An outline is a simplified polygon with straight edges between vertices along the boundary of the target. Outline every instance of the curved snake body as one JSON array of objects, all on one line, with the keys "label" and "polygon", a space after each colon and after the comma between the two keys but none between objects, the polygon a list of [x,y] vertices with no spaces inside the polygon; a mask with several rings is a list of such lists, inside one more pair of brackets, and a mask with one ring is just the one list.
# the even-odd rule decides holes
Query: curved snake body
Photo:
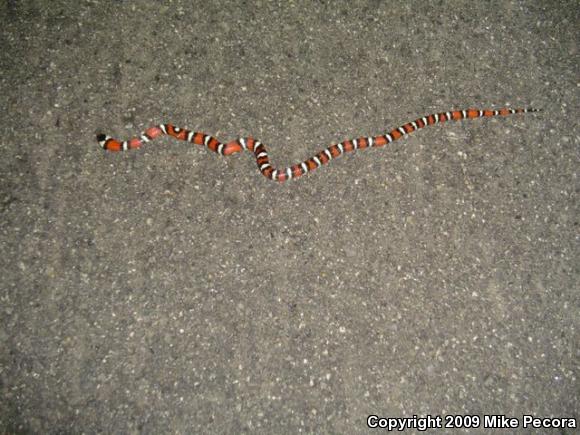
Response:
[{"label": "curved snake body", "polygon": [[201,132],[196,132],[177,127],[171,124],[162,124],[148,128],[144,133],[139,136],[126,141],[120,141],[103,134],[97,135],[97,140],[102,148],[109,151],[121,151],[138,148],[162,135],[168,135],[180,140],[207,147],[212,151],[225,156],[245,151],[253,153],[260,171],[266,178],[276,181],[281,182],[297,178],[320,167],[344,154],[360,149],[375,147],[381,147],[427,126],[448,121],[454,121],[484,117],[504,116],[540,111],[536,109],[516,109],[502,108],[495,110],[466,109],[427,115],[402,125],[385,134],[372,137],[362,137],[331,145],[305,161],[280,169],[273,167],[270,163],[269,156],[265,146],[260,141],[250,137],[237,139],[224,144],[219,141],[214,137]]}]

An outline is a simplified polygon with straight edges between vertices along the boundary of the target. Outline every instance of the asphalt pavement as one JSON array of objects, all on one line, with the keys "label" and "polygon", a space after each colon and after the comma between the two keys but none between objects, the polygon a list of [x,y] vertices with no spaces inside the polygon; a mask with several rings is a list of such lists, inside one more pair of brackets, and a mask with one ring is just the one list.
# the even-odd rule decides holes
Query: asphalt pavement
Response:
[{"label": "asphalt pavement", "polygon": [[[175,434],[204,433],[378,433],[405,427],[406,432],[449,433],[578,433],[580,378],[579,215],[579,2],[494,1],[488,2],[275,1],[0,1],[0,152],[0,433]],[[535,107],[542,112],[445,123],[428,127],[381,148],[350,153],[301,178],[281,184],[262,177],[250,153],[220,156],[203,147],[161,136],[138,150],[112,154],[101,149],[95,138],[100,132],[125,141],[162,122],[213,135],[224,142],[251,135],[266,144],[274,165],[283,167],[304,161],[328,145],[348,139],[380,135],[424,115],[457,109]]]}]

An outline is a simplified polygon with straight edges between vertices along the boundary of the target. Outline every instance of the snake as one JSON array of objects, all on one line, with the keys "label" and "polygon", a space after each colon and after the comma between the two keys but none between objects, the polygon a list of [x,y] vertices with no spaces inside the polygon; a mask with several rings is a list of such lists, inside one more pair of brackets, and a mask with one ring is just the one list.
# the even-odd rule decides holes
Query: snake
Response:
[{"label": "snake", "polygon": [[345,140],[329,146],[303,162],[282,168],[277,168],[272,165],[265,145],[260,141],[252,137],[241,138],[225,143],[220,142],[217,138],[202,132],[192,131],[169,124],[161,124],[150,127],[137,137],[122,141],[101,133],[97,134],[97,141],[103,149],[112,152],[123,151],[140,148],[144,144],[164,135],[170,136],[178,140],[190,142],[196,145],[204,146],[215,153],[226,156],[246,151],[253,154],[261,174],[270,180],[282,182],[298,178],[322,166],[344,154],[363,149],[382,147],[427,126],[450,121],[456,121],[486,117],[506,116],[541,111],[541,109],[527,108],[518,108],[514,109],[505,107],[498,109],[466,109],[430,114],[404,124],[384,134]]}]

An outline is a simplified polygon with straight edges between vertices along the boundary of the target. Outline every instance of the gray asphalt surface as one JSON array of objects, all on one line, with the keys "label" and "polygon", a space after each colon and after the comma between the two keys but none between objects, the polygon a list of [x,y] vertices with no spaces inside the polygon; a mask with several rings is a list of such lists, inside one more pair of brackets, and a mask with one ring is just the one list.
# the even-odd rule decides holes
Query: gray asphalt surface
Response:
[{"label": "gray asphalt surface", "polygon": [[[523,416],[579,418],[579,218],[579,2],[337,2],[35,1],[0,1],[1,40],[0,239],[0,433],[366,433],[368,415],[391,417],[474,415],[482,419],[469,433],[486,433],[484,415],[515,416],[519,426],[508,433],[575,433],[570,429],[523,428]],[[275,164],[287,165],[302,161],[329,144],[364,135],[376,135],[426,114],[465,107],[542,107],[543,113],[434,125],[386,147],[348,155],[303,178],[281,185],[262,178],[249,154],[226,157],[165,137],[132,152],[112,154],[98,148],[94,135],[100,131],[125,140],[163,121],[216,135],[222,141],[252,135],[267,144]]]}]

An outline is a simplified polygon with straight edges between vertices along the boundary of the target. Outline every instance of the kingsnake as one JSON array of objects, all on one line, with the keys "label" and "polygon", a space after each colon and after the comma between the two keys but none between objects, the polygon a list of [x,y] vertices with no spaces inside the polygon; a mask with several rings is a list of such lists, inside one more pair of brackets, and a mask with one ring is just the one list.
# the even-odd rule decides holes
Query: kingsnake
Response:
[{"label": "kingsnake", "polygon": [[103,134],[97,134],[97,140],[103,149],[114,152],[138,148],[144,143],[148,142],[164,134],[171,136],[177,139],[205,146],[214,152],[226,156],[246,150],[254,154],[260,172],[268,179],[281,182],[297,178],[312,171],[345,153],[361,149],[373,147],[381,147],[424,127],[448,121],[454,121],[484,117],[504,116],[539,111],[539,109],[516,109],[502,108],[498,110],[485,110],[473,109],[459,110],[428,115],[407,123],[385,134],[373,137],[363,137],[331,145],[305,161],[282,169],[277,169],[270,164],[268,153],[264,145],[259,141],[251,137],[237,139],[225,144],[220,142],[214,137],[201,132],[196,132],[177,127],[171,124],[162,124],[148,128],[143,134],[127,141],[120,141]]}]

